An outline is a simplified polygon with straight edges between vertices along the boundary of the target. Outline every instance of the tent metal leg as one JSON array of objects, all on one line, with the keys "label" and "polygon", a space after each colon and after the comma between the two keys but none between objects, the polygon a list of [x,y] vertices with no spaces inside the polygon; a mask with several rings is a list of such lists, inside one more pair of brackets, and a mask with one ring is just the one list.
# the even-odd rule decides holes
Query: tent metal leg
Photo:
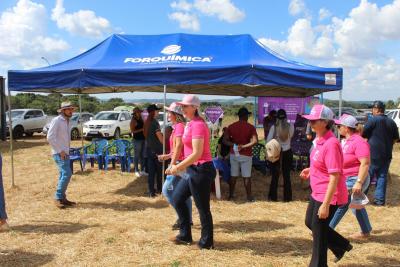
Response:
[{"label": "tent metal leg", "polygon": [[[163,106],[164,104],[163,112],[164,110],[163,117],[163,154],[167,153],[166,152],[166,144],[165,146],[166,140],[166,122],[167,124],[166,115],[166,97],[167,87],[165,84],[164,87]],[[163,161],[162,166],[162,180],[164,183],[165,179],[165,171],[166,167],[165,165],[165,161]]]},{"label": "tent metal leg", "polygon": [[[10,142],[10,148],[11,166],[11,181],[12,187],[15,187],[14,166],[14,162],[13,143],[13,135],[12,122],[11,109],[12,111],[11,100],[11,95],[9,87],[8,89],[8,99],[9,115],[9,124]],[[4,83],[4,80],[3,81]]]},{"label": "tent metal leg", "polygon": [[81,145],[83,149],[84,144],[83,135],[83,131],[82,114],[82,107],[81,98],[81,94],[79,94],[79,118],[78,120],[80,124],[80,129]]}]

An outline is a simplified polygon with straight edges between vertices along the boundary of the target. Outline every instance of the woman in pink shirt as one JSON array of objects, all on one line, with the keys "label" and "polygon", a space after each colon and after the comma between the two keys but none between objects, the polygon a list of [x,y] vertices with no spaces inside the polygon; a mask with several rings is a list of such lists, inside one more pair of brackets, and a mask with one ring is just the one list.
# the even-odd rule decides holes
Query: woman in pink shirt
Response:
[{"label": "woman in pink shirt", "polygon": [[[349,191],[348,202],[344,205],[338,208],[330,223],[330,228],[335,228],[348,210],[351,199],[351,194],[360,194],[366,191],[370,182],[370,178],[368,174],[370,159],[370,148],[368,142],[364,139],[356,132],[357,124],[357,120],[352,115],[345,114],[338,120],[334,122],[340,126],[339,131],[340,135],[346,137],[342,141],[342,147],[344,159],[344,164],[343,171],[346,178],[346,184]],[[361,233],[354,234],[350,237],[356,239],[368,238],[372,229],[366,209],[362,208],[363,209],[353,209],[353,213],[355,214],[361,229]]]},{"label": "woman in pink shirt", "polygon": [[310,167],[303,170],[300,175],[304,179],[309,178],[312,191],[309,204],[307,209],[305,223],[308,228],[312,230],[313,240],[313,248],[311,261],[309,266],[316,267],[327,266],[327,252],[328,248],[333,252],[336,257],[335,261],[339,261],[346,252],[350,251],[352,247],[348,240],[342,236],[333,229],[329,227],[329,223],[339,206],[347,203],[347,191],[345,181],[343,174],[343,156],[341,147],[339,142],[335,137],[331,130],[333,123],[333,112],[327,107],[323,105],[315,105],[312,109],[310,115],[303,116],[310,121],[312,129],[316,134],[316,138],[314,141],[314,146],[310,156]]},{"label": "woman in pink shirt", "polygon": [[198,109],[200,106],[200,101],[198,97],[193,95],[185,95],[182,101],[177,104],[182,106],[184,117],[190,121],[187,124],[182,138],[184,146],[184,160],[177,164],[172,166],[167,170],[167,174],[175,175],[182,171],[186,171],[184,177],[178,184],[174,192],[172,202],[178,214],[180,223],[180,233],[172,239],[175,244],[188,244],[192,243],[191,225],[190,223],[189,210],[185,202],[192,195],[198,210],[201,223],[201,237],[198,243],[199,249],[210,249],[214,247],[213,238],[213,223],[210,208],[210,193],[211,185],[216,175],[216,171],[213,165],[210,148],[210,137],[209,130],[206,123],[199,115]]},{"label": "woman in pink shirt", "polygon": [[[171,160],[170,164],[168,168],[178,163],[184,159],[183,145],[182,138],[184,132],[185,124],[185,119],[183,116],[182,108],[175,103],[177,102],[173,102],[166,110],[168,111],[168,119],[172,124],[173,129],[171,134],[169,138],[170,152],[169,154],[159,155],[158,157],[160,161]],[[184,174],[183,172],[176,175],[167,175],[165,181],[163,185],[162,192],[167,199],[170,204],[172,204],[172,196],[175,189],[179,181],[181,180]],[[191,224],[192,222],[192,202],[190,197],[186,200],[186,204],[189,210]],[[179,229],[179,218],[173,226],[172,225],[173,230]]]}]

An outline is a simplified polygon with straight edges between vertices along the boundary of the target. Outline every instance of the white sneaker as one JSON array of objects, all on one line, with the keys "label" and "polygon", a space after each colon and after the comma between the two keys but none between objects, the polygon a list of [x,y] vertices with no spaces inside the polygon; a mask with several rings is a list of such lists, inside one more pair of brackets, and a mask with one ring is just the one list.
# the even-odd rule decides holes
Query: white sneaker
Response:
[{"label": "white sneaker", "polygon": [[139,173],[143,176],[148,176],[148,173],[147,173],[143,171]]},{"label": "white sneaker", "polygon": [[141,173],[140,172],[136,172],[134,173],[136,177],[140,177],[141,175]]}]

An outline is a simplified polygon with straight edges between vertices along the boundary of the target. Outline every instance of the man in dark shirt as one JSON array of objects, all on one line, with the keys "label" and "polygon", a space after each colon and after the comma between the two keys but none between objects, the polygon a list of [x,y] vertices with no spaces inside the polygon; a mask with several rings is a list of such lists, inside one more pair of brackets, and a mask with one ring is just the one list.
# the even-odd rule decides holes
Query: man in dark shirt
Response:
[{"label": "man in dark shirt", "polygon": [[386,197],[387,177],[392,155],[393,144],[399,139],[399,132],[396,123],[391,119],[384,115],[385,109],[385,105],[380,101],[375,101],[372,109],[373,117],[368,120],[364,128],[363,137],[368,139],[368,142],[370,146],[371,153],[371,162],[369,170],[369,174],[372,179],[376,175],[377,180],[373,205],[381,206],[385,205]]}]

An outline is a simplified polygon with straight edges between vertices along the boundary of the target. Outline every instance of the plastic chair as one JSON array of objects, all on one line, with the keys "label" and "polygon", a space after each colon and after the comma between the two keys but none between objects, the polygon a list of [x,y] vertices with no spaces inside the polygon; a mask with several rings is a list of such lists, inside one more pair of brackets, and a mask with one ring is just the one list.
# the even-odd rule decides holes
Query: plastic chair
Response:
[{"label": "plastic chair", "polygon": [[85,168],[87,159],[88,160],[90,160],[92,169],[94,167],[94,163],[95,159],[97,161],[99,170],[103,169],[104,161],[104,157],[103,153],[104,149],[108,144],[107,140],[105,139],[96,139],[92,141],[92,143],[83,147],[83,168]]},{"label": "plastic chair", "polygon": [[130,146],[126,148],[126,171],[129,172],[131,171],[131,166],[134,161],[134,148],[132,144]]},{"label": "plastic chair", "polygon": [[81,147],[77,148],[70,148],[69,152],[69,156],[70,162],[71,173],[73,173],[73,165],[74,161],[79,161],[80,163],[81,170],[83,173],[83,166],[82,162]]},{"label": "plastic chair", "polygon": [[109,162],[111,161],[112,163],[113,168],[115,168],[115,165],[117,161],[119,161],[121,166],[121,172],[125,172],[127,168],[127,156],[126,152],[129,145],[126,141],[127,140],[114,140],[111,144],[107,145],[104,149],[105,154],[104,155],[104,170],[107,171]]},{"label": "plastic chair", "polygon": [[[255,169],[259,171],[264,175],[268,174],[267,173],[267,163],[265,159],[265,148],[263,144],[258,143],[252,147],[252,165]],[[261,159],[262,157],[263,155],[263,160]]]}]

